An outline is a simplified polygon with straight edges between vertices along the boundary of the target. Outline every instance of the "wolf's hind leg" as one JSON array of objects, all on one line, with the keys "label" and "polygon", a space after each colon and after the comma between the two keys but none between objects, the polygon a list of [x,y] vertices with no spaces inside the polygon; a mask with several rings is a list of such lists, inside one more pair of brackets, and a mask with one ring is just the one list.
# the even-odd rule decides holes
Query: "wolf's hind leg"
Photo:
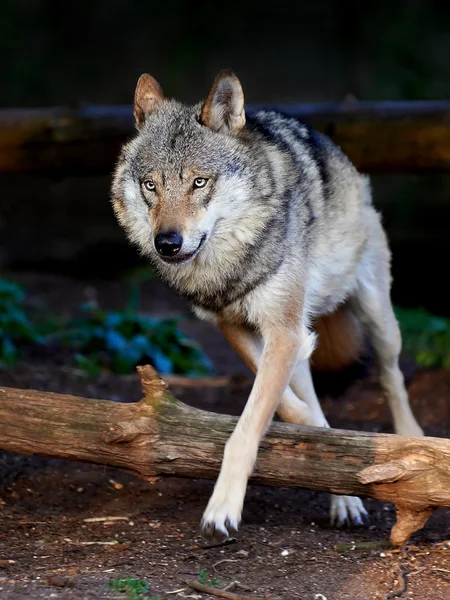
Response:
[{"label": "wolf's hind leg", "polygon": [[390,298],[390,289],[389,262],[381,260],[368,260],[361,266],[358,281],[358,287],[355,295],[352,300],[353,310],[367,330],[377,358],[380,382],[388,402],[393,417],[394,429],[397,434],[408,436],[420,436],[424,435],[413,414],[409,403],[402,373],[399,367],[399,356],[401,349],[401,336],[398,324],[394,314]]},{"label": "wolf's hind leg", "polygon": [[[284,395],[277,409],[279,417],[287,422],[322,427],[329,427],[321,407],[315,391],[310,370],[309,361],[305,360],[298,363],[291,378],[290,385],[294,393],[289,396]],[[353,496],[345,496],[331,495],[331,506],[330,515],[332,524],[339,527],[345,524],[353,523],[361,526],[368,514],[360,498]],[[305,412],[302,406],[305,402],[310,410],[308,421],[304,419]]]}]

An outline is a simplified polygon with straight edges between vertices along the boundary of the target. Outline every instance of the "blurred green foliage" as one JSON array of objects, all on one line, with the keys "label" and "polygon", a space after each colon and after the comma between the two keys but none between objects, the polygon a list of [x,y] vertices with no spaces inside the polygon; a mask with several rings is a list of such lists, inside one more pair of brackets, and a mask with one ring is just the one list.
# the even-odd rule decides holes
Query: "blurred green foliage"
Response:
[{"label": "blurred green foliage", "polygon": [[211,371],[211,365],[197,345],[180,331],[178,320],[157,318],[141,315],[133,311],[115,312],[104,311],[93,304],[82,306],[82,314],[70,320],[52,339],[61,343],[63,347],[75,353],[75,357],[79,366],[89,374],[94,375],[102,369],[107,369],[118,374],[124,374],[132,372],[136,365],[150,363],[161,373],[178,373],[192,376],[206,374]]},{"label": "blurred green foliage", "polygon": [[[145,581],[128,577],[126,578],[117,578],[109,582],[108,587],[114,594],[119,594],[121,599],[126,600],[165,600],[159,595],[150,596],[146,594],[149,590],[149,586]],[[117,595],[115,595],[116,599]]]},{"label": "blurred green foliage", "polygon": [[[212,365],[199,346],[183,334],[176,319],[162,319],[138,313],[139,291],[137,281],[131,289],[129,304],[124,311],[104,311],[93,302],[80,307],[79,314],[64,320],[53,316],[41,308],[31,307],[27,304],[24,287],[0,277],[0,367],[14,366],[19,360],[25,346],[43,344],[62,348],[72,355],[79,367],[89,375],[94,375],[105,369],[120,374],[131,373],[138,364],[151,363],[160,373],[176,373],[194,376],[212,372]],[[403,341],[403,352],[413,358],[420,366],[450,368],[450,319],[433,315],[424,310],[396,307],[395,312],[401,328]],[[140,273],[137,279],[148,279],[149,275]]]},{"label": "blurred green foliage", "polygon": [[79,367],[92,376],[106,369],[118,374],[132,373],[136,365],[150,363],[161,373],[174,373],[194,376],[212,372],[212,365],[196,343],[189,339],[179,328],[179,320],[150,317],[137,312],[138,300],[136,287],[132,288],[129,306],[123,311],[104,311],[93,303],[82,306],[78,315],[65,319],[54,318],[41,308],[31,307],[26,304],[25,290],[15,283],[0,278],[0,367],[12,366],[17,363],[25,346],[37,344],[63,348],[73,356]]},{"label": "blurred green foliage", "polygon": [[437,367],[450,368],[450,319],[435,316],[422,309],[408,309],[396,307],[395,311],[401,329],[403,342],[403,352],[407,355],[411,356],[420,366],[427,367]]},{"label": "blurred green foliage", "polygon": [[25,292],[23,288],[17,284],[11,282],[4,279],[0,278],[0,368],[14,364],[18,361],[20,354],[17,343],[38,343],[43,341],[38,330],[34,324],[30,321],[25,308]]}]

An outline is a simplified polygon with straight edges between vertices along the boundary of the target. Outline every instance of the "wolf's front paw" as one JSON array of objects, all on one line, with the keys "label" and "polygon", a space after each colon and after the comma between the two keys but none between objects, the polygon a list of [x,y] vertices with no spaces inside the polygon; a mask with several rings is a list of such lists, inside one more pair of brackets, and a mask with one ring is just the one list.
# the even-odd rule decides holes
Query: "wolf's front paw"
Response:
[{"label": "wolf's front paw", "polygon": [[204,535],[208,537],[228,537],[230,528],[237,531],[241,520],[241,515],[245,493],[245,486],[225,486],[218,483],[203,515],[201,525]]},{"label": "wolf's front paw", "polygon": [[368,519],[368,514],[360,498],[352,496],[341,496],[331,495],[331,505],[330,516],[332,525],[339,527],[352,524],[357,525],[363,525]]}]

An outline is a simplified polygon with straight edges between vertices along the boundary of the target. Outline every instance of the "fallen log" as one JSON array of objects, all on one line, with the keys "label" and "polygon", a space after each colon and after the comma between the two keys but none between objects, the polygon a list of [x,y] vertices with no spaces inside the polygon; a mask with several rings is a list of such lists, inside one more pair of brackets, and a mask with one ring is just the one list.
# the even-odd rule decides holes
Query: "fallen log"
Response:
[{"label": "fallen log", "polygon": [[[98,463],[122,468],[147,478],[163,475],[215,479],[219,472],[224,446],[236,422],[236,418],[195,409],[176,400],[152,368],[148,366],[138,368],[145,397],[140,402],[127,404],[35,391],[0,387],[0,450]],[[252,482],[273,486],[306,488],[339,494],[365,496],[395,503],[398,519],[391,532],[391,542],[396,545],[403,545],[413,533],[424,526],[433,509],[437,507],[450,507],[450,440],[434,438],[408,438],[395,435],[357,432],[274,423],[261,445]]]},{"label": "fallen log", "polygon": [[[360,170],[367,173],[408,173],[445,172],[450,170],[450,101],[388,102],[347,102],[320,104],[296,104],[277,106],[248,106],[246,110],[249,114],[260,108],[278,109],[288,114],[299,118],[332,138],[348,155]],[[0,173],[46,173],[59,176],[110,173],[118,156],[120,145],[134,132],[132,106],[84,106],[75,108],[0,109]]]}]

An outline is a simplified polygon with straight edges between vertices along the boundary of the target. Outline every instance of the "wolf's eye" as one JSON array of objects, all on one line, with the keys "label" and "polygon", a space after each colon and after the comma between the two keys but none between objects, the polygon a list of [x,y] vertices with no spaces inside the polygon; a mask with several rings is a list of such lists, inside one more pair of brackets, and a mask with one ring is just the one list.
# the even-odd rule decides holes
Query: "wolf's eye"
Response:
[{"label": "wolf's eye", "polygon": [[194,188],[203,188],[206,184],[208,180],[208,179],[202,177],[198,177],[194,179],[194,184],[193,182]]},{"label": "wolf's eye", "polygon": [[143,185],[147,191],[154,192],[156,187],[154,182],[150,179],[143,181]]}]

